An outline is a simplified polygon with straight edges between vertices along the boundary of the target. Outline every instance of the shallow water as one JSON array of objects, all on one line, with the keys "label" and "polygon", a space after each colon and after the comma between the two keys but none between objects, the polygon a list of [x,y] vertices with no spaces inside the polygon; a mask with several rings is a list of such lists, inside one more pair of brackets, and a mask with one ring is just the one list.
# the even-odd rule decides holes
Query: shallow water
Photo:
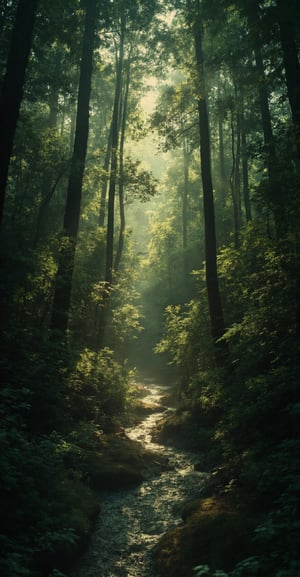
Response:
[{"label": "shallow water", "polygon": [[112,492],[104,491],[99,493],[101,510],[90,545],[72,577],[158,577],[154,569],[152,559],[152,550],[164,533],[182,522],[180,515],[182,508],[182,501],[198,496],[207,474],[193,470],[196,461],[198,455],[151,442],[151,433],[156,424],[171,408],[167,408],[160,403],[169,389],[148,379],[136,384],[144,391],[144,402],[157,405],[157,411],[145,418],[137,425],[126,430],[127,436],[140,442],[149,449],[168,459],[169,468],[143,482],[139,487]]}]

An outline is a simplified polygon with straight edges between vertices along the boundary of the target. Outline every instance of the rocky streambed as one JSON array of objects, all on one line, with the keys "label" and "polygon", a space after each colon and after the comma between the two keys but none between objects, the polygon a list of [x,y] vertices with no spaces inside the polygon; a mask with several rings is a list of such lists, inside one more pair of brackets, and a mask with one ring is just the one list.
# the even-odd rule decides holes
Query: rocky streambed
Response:
[{"label": "rocky streambed", "polygon": [[141,418],[139,424],[125,430],[127,437],[143,444],[147,449],[157,453],[160,460],[163,456],[168,464],[159,471],[153,471],[139,487],[113,491],[100,491],[99,496],[101,510],[89,548],[82,558],[79,565],[72,573],[72,577],[157,577],[153,564],[152,555],[153,548],[165,532],[181,524],[181,513],[183,501],[197,497],[207,475],[195,470],[194,466],[197,461],[197,455],[171,447],[152,443],[152,432],[157,424],[173,408],[164,406],[164,399],[169,389],[148,379],[135,384],[142,391],[144,406],[150,407],[150,414]]}]

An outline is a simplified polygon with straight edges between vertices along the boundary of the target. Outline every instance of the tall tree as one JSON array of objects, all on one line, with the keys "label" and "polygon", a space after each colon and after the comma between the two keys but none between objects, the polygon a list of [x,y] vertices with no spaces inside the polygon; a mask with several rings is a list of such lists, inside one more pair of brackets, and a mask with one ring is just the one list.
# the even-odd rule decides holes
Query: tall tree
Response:
[{"label": "tall tree", "polygon": [[295,32],[296,28],[295,24],[300,16],[300,11],[296,4],[296,0],[292,0],[287,10],[287,3],[283,0],[277,0],[277,19],[279,24],[284,66],[286,75],[287,91],[291,109],[296,141],[297,155],[300,160],[300,66],[295,39]]},{"label": "tall tree", "polygon": [[125,217],[124,194],[124,154],[126,130],[128,111],[128,106],[129,90],[131,79],[131,53],[132,49],[131,47],[126,66],[126,71],[124,85],[124,93],[121,100],[120,123],[120,149],[119,172],[119,203],[120,225],[118,244],[114,265],[116,272],[119,268],[124,248],[125,230],[126,226]]},{"label": "tall tree", "polygon": [[249,186],[248,162],[247,143],[247,136],[245,126],[245,120],[243,107],[244,105],[242,98],[241,109],[241,144],[242,166],[243,195],[245,210],[246,221],[248,222],[252,220],[251,205],[250,201]]},{"label": "tall tree", "polygon": [[99,318],[99,324],[97,344],[101,348],[103,342],[113,276],[114,252],[115,204],[115,197],[116,193],[119,149],[120,131],[120,116],[123,76],[124,54],[126,27],[126,21],[123,13],[120,19],[120,36],[118,52],[116,59],[116,72],[115,91],[110,132],[107,153],[107,162],[110,154],[110,169],[108,189],[107,223],[106,236],[106,251],[105,270],[104,287],[102,293],[102,300]]},{"label": "tall tree", "polygon": [[0,125],[1,129],[0,134],[0,223],[2,219],[6,186],[7,182],[9,166],[13,148],[14,139],[20,107],[23,95],[23,89],[28,61],[31,49],[35,16],[37,8],[38,0],[20,0],[17,9],[16,16],[7,63],[6,74],[0,95]]},{"label": "tall tree", "polygon": [[96,19],[96,0],[89,0],[86,5],[85,23],[80,71],[75,139],[69,178],[64,218],[64,226],[62,235],[53,304],[51,327],[65,333],[68,325],[76,244],[79,225],[82,188],[89,129],[89,108],[93,62],[93,56]]},{"label": "tall tree", "polygon": [[187,236],[188,229],[187,222],[188,202],[189,180],[189,161],[190,153],[188,140],[185,137],[183,144],[183,164],[184,178],[182,196],[182,236],[183,258],[183,268],[185,277],[187,280],[189,272],[187,253],[187,244],[188,234]]},{"label": "tall tree", "polygon": [[113,111],[112,124],[111,162],[109,189],[108,200],[108,213],[107,234],[106,257],[106,266],[105,281],[108,286],[112,284],[113,264],[114,232],[114,213],[118,163],[118,158],[120,134],[120,114],[123,78],[124,52],[125,35],[126,29],[126,24],[124,16],[121,16],[120,41],[116,76],[115,95]]},{"label": "tall tree", "polygon": [[187,4],[188,8],[188,18],[194,39],[197,71],[198,93],[197,95],[198,103],[200,142],[201,171],[203,190],[203,197],[205,232],[206,282],[212,335],[215,346],[216,363],[222,365],[227,352],[226,344],[220,340],[225,332],[225,328],[221,298],[220,294],[217,270],[217,257],[215,220],[213,191],[211,167],[211,158],[209,124],[205,78],[204,56],[202,46],[203,27],[201,20],[201,9],[200,0],[188,0]]},{"label": "tall tree", "polygon": [[258,0],[251,2],[248,1],[241,4],[248,21],[251,42],[254,54],[257,79],[261,119],[261,123],[263,131],[264,141],[265,161],[269,179],[269,189],[268,200],[273,212],[277,237],[282,237],[286,230],[285,213],[285,206],[283,200],[283,191],[280,183],[279,166],[272,123],[269,101],[269,95],[262,50],[263,44],[261,30],[260,8]]}]

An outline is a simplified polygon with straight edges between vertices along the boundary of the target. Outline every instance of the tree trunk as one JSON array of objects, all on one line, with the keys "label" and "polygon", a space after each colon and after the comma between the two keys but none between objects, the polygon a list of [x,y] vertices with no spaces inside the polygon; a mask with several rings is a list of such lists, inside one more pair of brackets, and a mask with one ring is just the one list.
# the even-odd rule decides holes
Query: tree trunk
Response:
[{"label": "tree trunk", "polygon": [[232,168],[230,176],[230,185],[233,209],[234,236],[234,240],[235,248],[238,249],[239,245],[240,216],[239,204],[240,188],[239,163],[240,165],[240,144],[239,123],[237,119],[236,134],[235,136],[234,117],[234,112],[232,109],[231,114],[231,137],[232,159]]},{"label": "tree trunk", "polygon": [[82,188],[89,128],[89,107],[92,71],[94,39],[96,20],[96,2],[94,0],[87,3],[81,62],[76,123],[75,139],[70,171],[64,219],[64,227],[62,235],[53,304],[51,328],[60,331],[65,334],[68,326],[68,322],[70,305],[76,245],[79,225]]},{"label": "tree trunk", "polygon": [[188,143],[185,138],[183,145],[183,151],[184,173],[184,183],[183,187],[182,208],[182,235],[183,257],[183,270],[185,279],[189,278],[188,277],[189,271],[189,264],[187,258],[187,222],[188,200],[189,178],[189,154]]},{"label": "tree trunk", "polygon": [[260,103],[261,117],[264,139],[266,162],[269,178],[270,193],[268,199],[274,215],[274,219],[277,237],[281,238],[286,230],[284,200],[279,180],[278,167],[278,161],[276,151],[269,106],[268,93],[266,85],[266,80],[260,48],[256,41],[255,50],[255,58],[258,77],[258,86]]},{"label": "tree trunk", "polygon": [[247,141],[246,133],[244,124],[243,109],[241,115],[241,144],[242,166],[243,195],[245,209],[246,221],[249,222],[252,220],[251,209],[250,197],[249,190],[248,164]]},{"label": "tree trunk", "polygon": [[122,90],[122,80],[124,55],[125,25],[123,21],[121,24],[121,33],[119,55],[117,70],[114,105],[112,124],[112,146],[111,165],[108,200],[108,211],[107,234],[106,257],[106,267],[105,282],[110,286],[112,282],[113,266],[114,229],[114,217],[115,195],[117,179],[118,157],[119,142],[120,122],[120,102]]},{"label": "tree trunk", "polygon": [[[297,11],[295,1],[291,3],[288,11],[286,3],[282,0],[277,0],[277,16],[280,29],[280,36],[283,55],[283,62],[285,70],[287,90],[292,115],[295,137],[296,148],[298,161],[300,158],[300,66],[295,39],[295,25],[296,21],[294,17]],[[300,338],[300,245],[299,230],[295,230],[295,237],[296,270],[295,279],[296,318],[296,335],[299,340]],[[300,170],[298,162],[298,172]]]},{"label": "tree trunk", "polygon": [[279,180],[278,162],[273,133],[269,103],[269,97],[261,49],[259,6],[257,0],[250,8],[246,4],[246,11],[251,38],[254,52],[257,75],[257,84],[259,97],[261,120],[264,138],[265,160],[269,178],[269,192],[267,196],[267,200],[273,212],[276,232],[278,238],[282,237],[286,231],[284,197]]},{"label": "tree trunk", "polygon": [[127,115],[128,102],[130,82],[130,61],[129,59],[126,78],[124,98],[122,103],[121,120],[120,156],[119,177],[119,204],[120,224],[120,228],[117,252],[116,254],[114,266],[115,270],[118,271],[123,253],[124,246],[126,222],[125,221],[124,192],[124,150]]},{"label": "tree trunk", "polygon": [[226,197],[225,188],[226,178],[225,159],[224,138],[223,121],[219,117],[218,124],[219,157],[220,175],[220,182],[221,190],[222,206],[224,209],[226,202]]},{"label": "tree trunk", "polygon": [[217,258],[215,220],[213,191],[211,171],[211,156],[208,113],[205,88],[204,63],[202,47],[202,33],[200,17],[200,2],[197,0],[193,3],[193,30],[195,45],[196,60],[198,72],[198,88],[199,92],[198,103],[200,137],[200,147],[201,169],[203,192],[205,235],[206,279],[209,310],[211,325],[211,331],[215,347],[215,355],[217,366],[223,366],[226,360],[228,352],[226,343],[220,340],[225,333],[225,329],[221,299],[219,288],[217,269]]},{"label": "tree trunk", "polygon": [[[287,91],[292,114],[296,142],[297,154],[299,160],[300,158],[300,67],[295,40],[295,22],[293,18],[293,10],[287,9],[287,4],[286,0],[277,0],[277,11],[281,42],[283,54],[283,61],[286,77]],[[294,12],[296,14],[296,8]]]},{"label": "tree trunk", "polygon": [[12,154],[14,139],[20,107],[23,95],[23,88],[27,66],[31,49],[33,30],[35,17],[37,6],[37,0],[20,0],[18,5],[14,29],[12,33],[11,43],[7,63],[6,75],[0,97],[0,124],[1,128],[0,137],[0,224],[2,220],[6,188],[10,159]]},{"label": "tree trunk", "polygon": [[103,174],[101,180],[100,204],[99,219],[99,226],[103,229],[105,221],[106,203],[107,189],[108,179],[108,175],[110,164],[111,159],[112,141],[112,124],[113,120],[112,118],[109,131],[108,140],[106,150],[103,167]]},{"label": "tree trunk", "polygon": [[102,294],[102,301],[99,319],[99,324],[97,344],[100,349],[102,347],[104,338],[106,321],[111,291],[113,276],[114,252],[114,226],[115,198],[117,179],[119,144],[120,122],[120,109],[122,89],[123,64],[124,60],[125,26],[125,21],[123,17],[121,20],[121,31],[119,53],[117,61],[116,81],[111,130],[111,154],[110,173],[108,197],[107,222],[106,247],[106,258],[104,288]]}]

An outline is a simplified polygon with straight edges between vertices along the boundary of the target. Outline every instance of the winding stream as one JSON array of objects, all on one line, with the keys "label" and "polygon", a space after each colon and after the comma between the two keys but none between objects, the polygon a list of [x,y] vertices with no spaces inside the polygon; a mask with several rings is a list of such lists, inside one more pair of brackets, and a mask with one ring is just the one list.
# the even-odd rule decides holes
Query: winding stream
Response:
[{"label": "winding stream", "polygon": [[142,443],[149,449],[167,458],[169,464],[168,469],[143,482],[139,487],[112,492],[106,491],[100,493],[101,512],[89,547],[72,577],[157,577],[152,561],[152,549],[159,540],[163,533],[181,523],[182,500],[197,497],[206,474],[194,470],[194,465],[197,460],[197,455],[170,447],[153,443],[151,439],[151,432],[159,420],[172,408],[166,409],[161,403],[169,389],[150,380],[144,380],[137,384],[144,389],[144,402],[156,406],[157,410],[142,420],[138,425],[126,430],[127,436]]}]

